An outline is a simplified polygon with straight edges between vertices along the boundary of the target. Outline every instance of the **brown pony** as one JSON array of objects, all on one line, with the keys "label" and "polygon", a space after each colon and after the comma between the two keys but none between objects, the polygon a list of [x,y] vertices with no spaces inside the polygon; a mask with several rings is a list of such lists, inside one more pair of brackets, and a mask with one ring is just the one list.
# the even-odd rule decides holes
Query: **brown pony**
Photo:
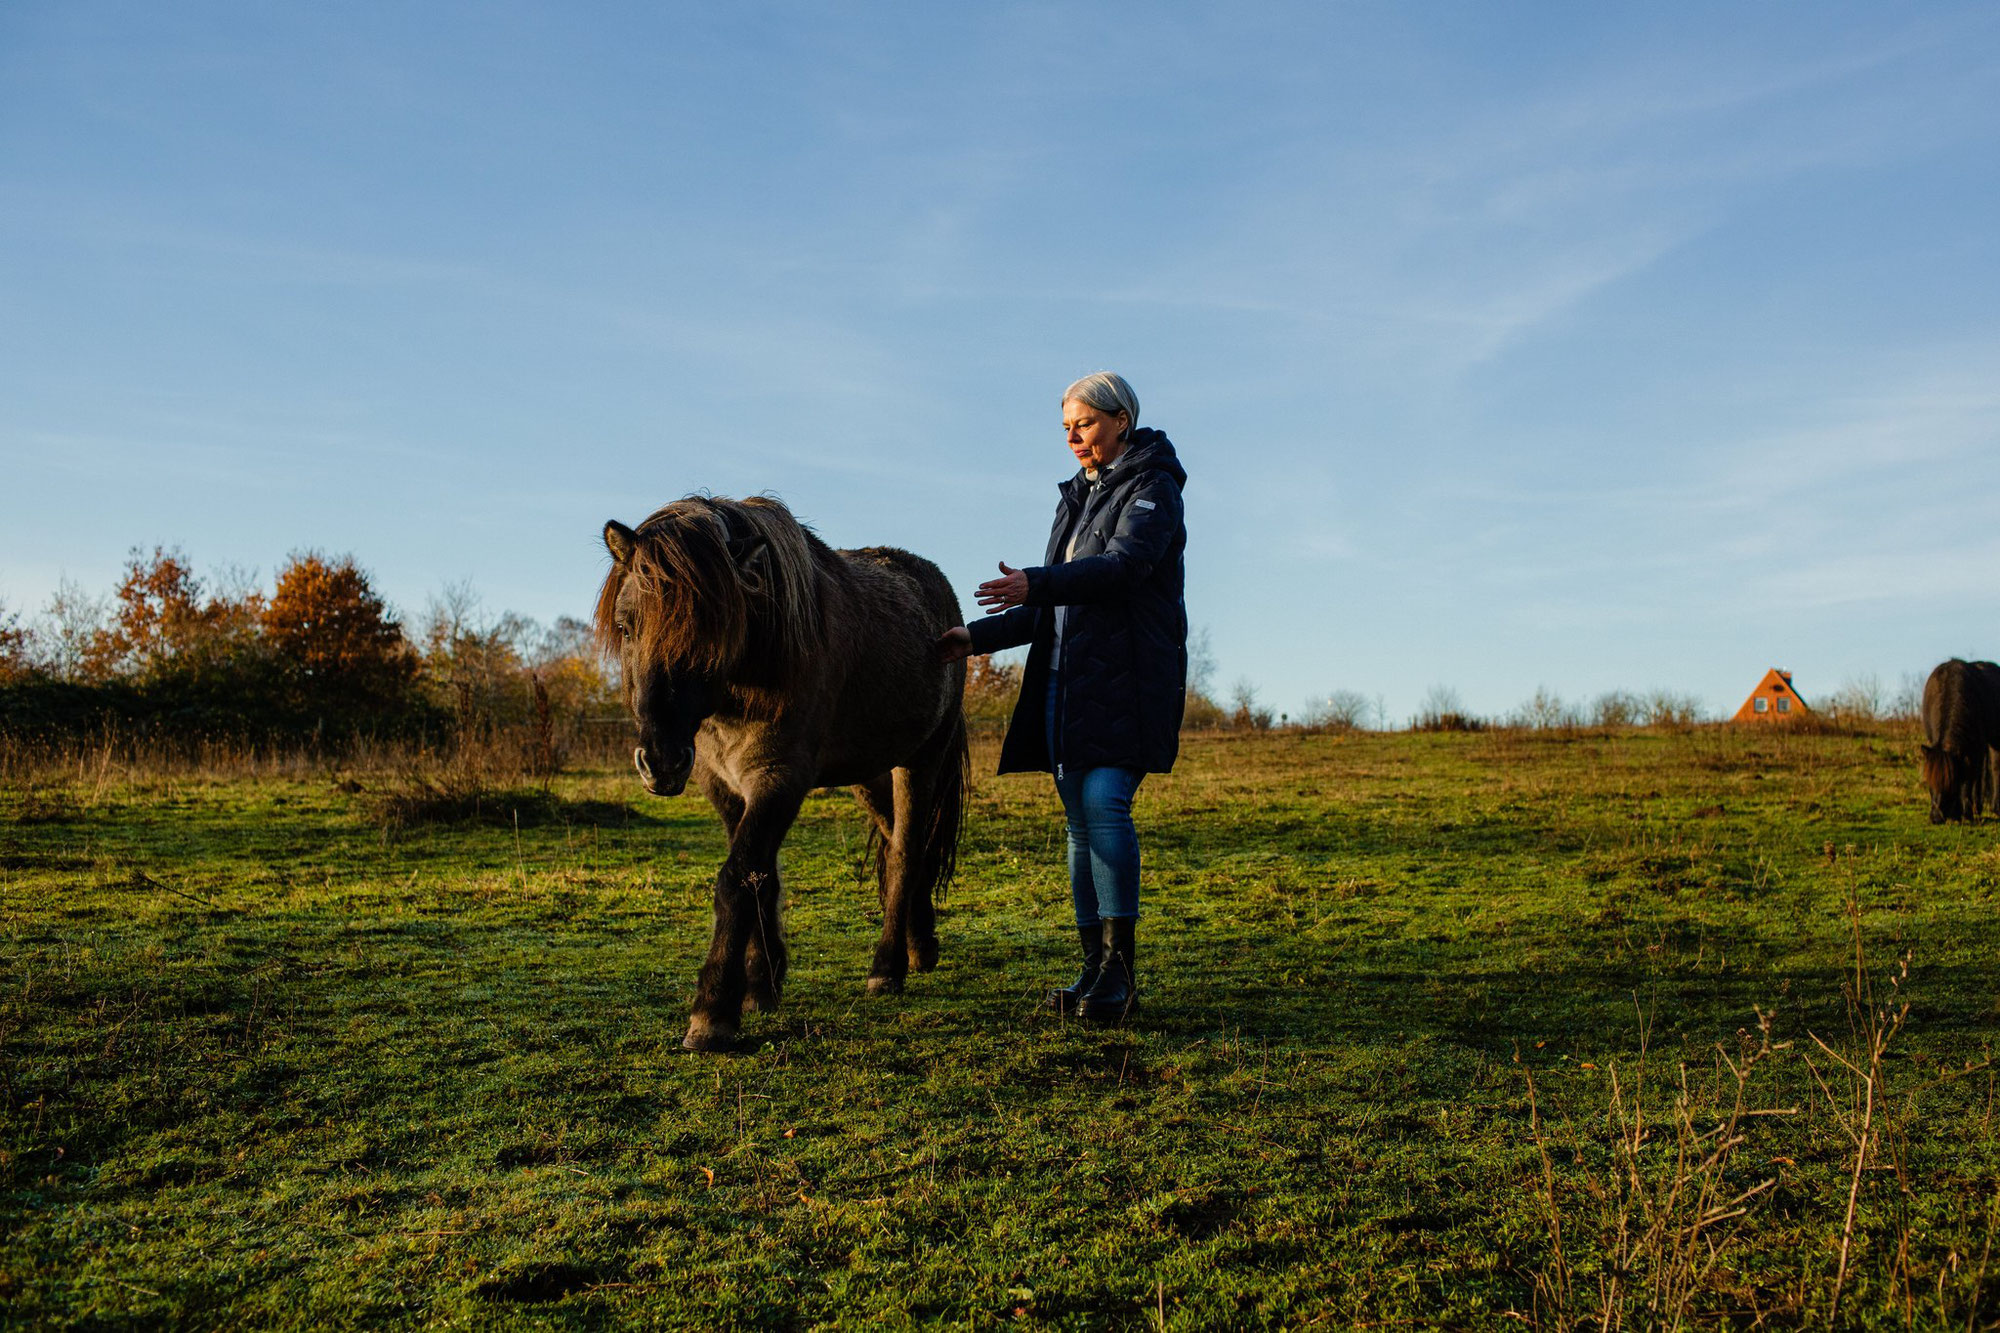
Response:
[{"label": "brown pony", "polygon": [[742,1013],[778,1005],[789,957],[782,933],[778,850],[808,791],[819,786],[850,785],[873,819],[883,926],[866,987],[871,994],[899,993],[909,969],[930,970],[937,958],[933,897],[953,873],[968,774],[962,663],[939,665],[932,644],[962,617],[949,583],[933,563],[896,548],[832,551],[775,499],[690,496],[659,509],[635,529],[610,521],[602,534],[614,562],[598,598],[594,625],[602,643],[620,654],[625,694],[639,728],[634,762],[648,793],[677,796],[692,776],[721,816],[731,847],[716,880],[714,931],[683,1046],[710,1051],[732,1047]]},{"label": "brown pony", "polygon": [[1984,804],[2000,812],[1995,789],[2000,786],[2000,667],[1991,662],[1967,662],[1955,658],[1938,665],[1927,680],[1922,699],[1922,717],[1927,743],[1921,747],[1921,772],[1931,796],[1931,823],[1959,820],[1978,821]]}]

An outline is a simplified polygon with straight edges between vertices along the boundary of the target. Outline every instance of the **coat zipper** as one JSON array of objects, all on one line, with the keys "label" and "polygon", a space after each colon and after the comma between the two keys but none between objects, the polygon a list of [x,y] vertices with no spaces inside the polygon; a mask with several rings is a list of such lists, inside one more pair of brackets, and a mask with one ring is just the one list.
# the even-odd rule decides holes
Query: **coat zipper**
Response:
[{"label": "coat zipper", "polygon": [[[1050,688],[1055,691],[1054,710],[1055,724],[1051,729],[1051,741],[1054,751],[1050,756],[1053,766],[1055,779],[1059,782],[1064,779],[1064,766],[1061,760],[1063,735],[1066,729],[1066,691],[1061,687],[1067,661],[1059,659],[1056,671],[1051,673]],[[1090,497],[1087,489],[1085,496],[1077,503],[1062,544],[1063,563],[1067,563],[1070,549],[1083,537]],[[1066,660],[1068,647],[1065,642],[1063,647]]]},{"label": "coat zipper", "polygon": [[[1056,735],[1057,753],[1057,777],[1061,777],[1063,773],[1063,757],[1066,751],[1067,710],[1067,690],[1065,685],[1059,691],[1058,698]],[[1067,671],[1062,674],[1066,679]]]}]

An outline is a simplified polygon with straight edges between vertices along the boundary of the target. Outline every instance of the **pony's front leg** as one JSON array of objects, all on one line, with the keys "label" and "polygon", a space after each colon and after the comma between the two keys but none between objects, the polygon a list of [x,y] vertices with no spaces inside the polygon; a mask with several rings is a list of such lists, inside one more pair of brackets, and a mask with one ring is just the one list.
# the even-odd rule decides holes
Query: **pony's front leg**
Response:
[{"label": "pony's front leg", "polygon": [[802,802],[804,791],[781,789],[751,794],[733,834],[731,852],[716,876],[714,927],[710,949],[699,975],[694,1008],[682,1046],[692,1050],[726,1050],[733,1047],[748,991],[748,954],[754,937],[760,956],[760,981],[768,985],[773,1004],[781,990],[788,957],[777,912],[781,900],[776,853]]},{"label": "pony's front leg", "polygon": [[745,954],[746,990],[741,1004],[742,1012],[771,1011],[779,1007],[788,967],[788,950],[782,931],[783,896],[780,878],[774,869],[772,873],[753,875],[752,902],[756,917],[746,943]]},{"label": "pony's front leg", "polygon": [[[746,992],[743,1003],[743,1012],[777,1009],[781,996],[787,962],[781,936],[775,949],[766,949],[770,923],[779,922],[783,904],[775,882],[760,878],[754,889],[754,899],[758,912],[758,927],[750,931],[745,949]],[[732,843],[746,812],[746,803],[718,772],[705,766],[701,778],[706,794],[717,812]]]}]

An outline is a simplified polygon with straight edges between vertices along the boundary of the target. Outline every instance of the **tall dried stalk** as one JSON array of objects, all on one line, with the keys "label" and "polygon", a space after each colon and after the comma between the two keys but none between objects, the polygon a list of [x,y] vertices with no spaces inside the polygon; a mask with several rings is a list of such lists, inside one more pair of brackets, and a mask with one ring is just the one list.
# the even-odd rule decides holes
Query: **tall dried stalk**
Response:
[{"label": "tall dried stalk", "polygon": [[1676,1087],[1663,1116],[1653,1113],[1647,1088],[1652,1017],[1639,1008],[1640,1052],[1629,1079],[1615,1064],[1609,1070],[1610,1088],[1602,1123],[1608,1134],[1609,1164],[1584,1176],[1582,1190],[1595,1204],[1603,1264],[1588,1308],[1578,1302],[1573,1264],[1564,1250],[1561,1202],[1531,1073],[1529,1077],[1531,1128],[1543,1163],[1543,1190],[1553,1253],[1549,1270],[1535,1278],[1538,1307],[1546,1300],[1562,1326],[1585,1321],[1601,1329],[1680,1326],[1687,1321],[1694,1303],[1747,1224],[1755,1208],[1777,1183],[1775,1175],[1738,1190],[1726,1178],[1755,1118],[1796,1115],[1796,1108],[1753,1106],[1752,1084],[1756,1071],[1785,1045],[1772,1041],[1770,1017],[1759,1010],[1757,1033],[1740,1032],[1737,1052],[1716,1046],[1715,1078],[1707,1088],[1681,1063]]},{"label": "tall dried stalk", "polygon": [[[1534,1279],[1537,1308],[1546,1300],[1560,1318],[1565,1316],[1570,1306],[1572,1283],[1563,1243],[1560,1210],[1556,1202],[1553,1166],[1541,1122],[1536,1088],[1532,1070],[1524,1067],[1529,1102],[1531,1131],[1539,1153],[1542,1170],[1542,1197],[1546,1210],[1551,1243],[1552,1267],[1550,1271],[1536,1274]],[[1513,1058],[1517,1064],[1521,1062],[1518,1047]]]},{"label": "tall dried stalk", "polygon": [[[1851,892],[1846,904],[1852,940],[1852,976],[1843,984],[1853,1053],[1844,1055],[1815,1033],[1808,1032],[1815,1044],[1849,1074],[1848,1105],[1844,1108],[1809,1055],[1806,1062],[1853,1151],[1835,1281],[1828,1314],[1829,1323],[1837,1318],[1848,1270],[1863,1176],[1882,1139],[1878,1111],[1882,1100],[1884,1056],[1904,1026],[1910,1007],[1907,998],[1879,1002],[1867,963],[1858,900]],[[1902,982],[1907,979],[1910,959],[1906,951],[1889,983],[1899,997]]]}]

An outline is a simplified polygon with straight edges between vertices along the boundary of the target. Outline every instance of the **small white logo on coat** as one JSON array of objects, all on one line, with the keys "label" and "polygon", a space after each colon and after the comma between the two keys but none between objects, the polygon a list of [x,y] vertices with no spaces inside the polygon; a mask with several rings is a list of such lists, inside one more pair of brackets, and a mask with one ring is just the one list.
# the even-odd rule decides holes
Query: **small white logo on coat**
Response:
[{"label": "small white logo on coat", "polygon": [[1135,507],[1151,510],[1155,508],[1155,503],[1149,500],[1141,498],[1134,501]]}]

